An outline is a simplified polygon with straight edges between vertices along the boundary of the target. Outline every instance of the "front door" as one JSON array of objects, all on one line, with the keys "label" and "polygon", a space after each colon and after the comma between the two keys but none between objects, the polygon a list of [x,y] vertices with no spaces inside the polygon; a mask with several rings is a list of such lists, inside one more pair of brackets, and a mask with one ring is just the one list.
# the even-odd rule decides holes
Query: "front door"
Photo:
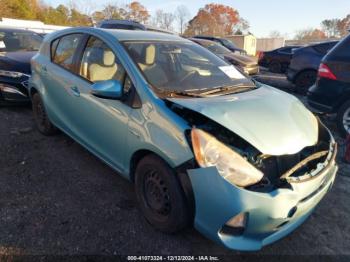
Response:
[{"label": "front door", "polygon": [[92,86],[96,82],[114,79],[120,81],[123,85],[126,77],[126,73],[117,56],[103,41],[91,35],[84,49],[78,71],[80,78],[76,83],[77,92],[79,92],[79,97],[76,101],[74,117],[74,121],[77,128],[78,135],[84,144],[97,155],[116,168],[122,171],[126,141],[128,129],[128,123],[131,107],[121,100],[106,99],[97,97],[91,94]]}]

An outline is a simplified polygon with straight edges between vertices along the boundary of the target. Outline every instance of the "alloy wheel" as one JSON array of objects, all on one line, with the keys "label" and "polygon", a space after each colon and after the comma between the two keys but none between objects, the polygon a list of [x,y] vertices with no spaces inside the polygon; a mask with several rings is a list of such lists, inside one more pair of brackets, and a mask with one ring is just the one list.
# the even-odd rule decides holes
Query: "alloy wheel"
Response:
[{"label": "alloy wheel", "polygon": [[343,122],[344,128],[349,134],[350,132],[350,106],[344,113],[343,118]]}]

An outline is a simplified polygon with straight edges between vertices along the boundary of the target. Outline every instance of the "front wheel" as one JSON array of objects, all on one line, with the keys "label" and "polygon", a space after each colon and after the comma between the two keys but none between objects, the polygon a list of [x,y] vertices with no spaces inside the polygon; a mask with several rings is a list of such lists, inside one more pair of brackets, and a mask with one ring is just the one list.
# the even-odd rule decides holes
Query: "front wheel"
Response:
[{"label": "front wheel", "polygon": [[39,94],[35,93],[32,97],[32,107],[34,119],[37,127],[40,132],[45,135],[49,136],[57,133],[57,129],[50,121],[45,110],[45,108],[41,98]]},{"label": "front wheel", "polygon": [[137,165],[135,173],[135,188],[137,200],[142,211],[147,221],[155,228],[166,233],[174,233],[182,229],[187,226],[189,219],[189,213],[187,207],[186,202],[182,188],[174,172],[164,160],[154,155],[147,155]]},{"label": "front wheel", "polygon": [[350,100],[342,105],[338,111],[337,116],[337,124],[338,130],[340,133],[342,137],[346,137],[350,132]]}]

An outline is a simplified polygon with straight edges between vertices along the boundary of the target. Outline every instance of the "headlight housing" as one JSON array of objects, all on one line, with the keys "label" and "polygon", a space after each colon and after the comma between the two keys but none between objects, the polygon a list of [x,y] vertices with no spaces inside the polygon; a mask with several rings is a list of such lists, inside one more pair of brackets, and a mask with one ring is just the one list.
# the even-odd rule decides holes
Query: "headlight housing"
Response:
[{"label": "headlight housing", "polygon": [[243,187],[255,184],[263,178],[263,173],[256,168],[240,155],[219,141],[211,135],[197,128],[193,128],[191,132],[191,136],[194,154],[198,164],[202,167],[208,167],[215,166],[222,177],[232,184]]}]

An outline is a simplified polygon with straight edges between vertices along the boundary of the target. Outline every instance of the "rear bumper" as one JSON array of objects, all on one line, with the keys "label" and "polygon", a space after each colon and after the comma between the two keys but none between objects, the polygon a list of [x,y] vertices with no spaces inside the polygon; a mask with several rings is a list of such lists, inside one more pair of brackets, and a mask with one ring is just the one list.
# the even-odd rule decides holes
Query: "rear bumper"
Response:
[{"label": "rear bumper", "polygon": [[[269,193],[262,193],[250,191],[232,185],[219,175],[215,167],[203,168],[188,170],[194,194],[196,208],[195,209],[195,225],[196,229],[209,238],[231,249],[251,251],[258,250],[265,246],[278,240],[289,234],[306,220],[320,201],[332,186],[338,167],[333,160],[322,172],[319,176],[307,181],[293,185],[293,189],[278,189]],[[241,213],[248,213],[248,219],[243,233],[238,235],[221,234],[221,230],[227,221]]]},{"label": "rear bumper", "polygon": [[320,79],[308,90],[307,97],[307,101],[311,108],[324,113],[337,113],[338,109],[347,98],[350,92],[350,88],[348,84],[337,81],[325,79]]}]

